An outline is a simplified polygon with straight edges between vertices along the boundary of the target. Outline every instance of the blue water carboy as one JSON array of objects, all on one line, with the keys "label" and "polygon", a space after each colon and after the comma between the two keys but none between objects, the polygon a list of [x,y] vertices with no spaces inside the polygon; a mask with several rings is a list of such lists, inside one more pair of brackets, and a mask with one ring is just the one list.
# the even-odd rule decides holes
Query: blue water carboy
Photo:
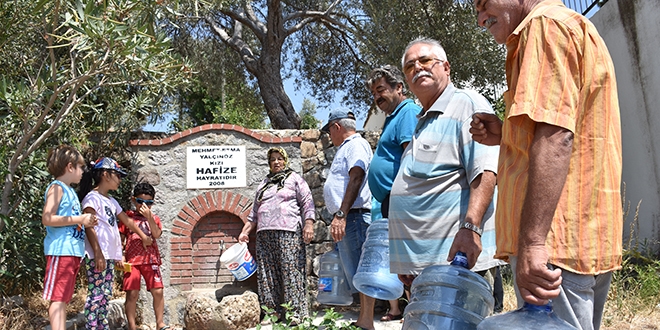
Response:
[{"label": "blue water carboy", "polygon": [[320,266],[319,271],[319,276],[317,300],[320,304],[347,306],[352,304],[353,299],[348,282],[342,266],[336,245],[335,249],[324,254],[320,257],[319,262]]},{"label": "blue water carboy", "polygon": [[367,296],[383,300],[394,300],[399,298],[403,293],[403,285],[396,274],[390,273],[389,256],[388,219],[383,218],[373,222],[367,230],[366,239],[362,248],[362,252],[356,273],[353,278],[353,284],[356,289]]},{"label": "blue water carboy", "polygon": [[411,288],[411,299],[409,305],[405,308],[403,330],[475,330],[480,322],[493,312],[494,303],[491,288],[487,281],[477,274],[469,270],[466,254],[458,251],[450,265],[439,265],[426,267],[413,282]]},{"label": "blue water carboy", "polygon": [[485,330],[508,329],[513,330],[532,329],[555,330],[576,330],[578,329],[558,317],[553,311],[551,302],[545,305],[535,305],[525,302],[522,308],[510,312],[489,317],[479,324],[477,330]]}]

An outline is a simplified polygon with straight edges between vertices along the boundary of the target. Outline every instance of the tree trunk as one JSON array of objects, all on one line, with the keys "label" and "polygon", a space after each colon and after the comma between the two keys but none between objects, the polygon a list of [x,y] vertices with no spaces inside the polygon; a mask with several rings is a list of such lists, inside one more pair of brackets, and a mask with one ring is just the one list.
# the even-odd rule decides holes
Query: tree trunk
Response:
[{"label": "tree trunk", "polygon": [[278,40],[274,40],[262,46],[262,54],[258,61],[258,72],[252,72],[257,78],[258,83],[267,114],[274,129],[299,129],[301,124],[301,120],[294,108],[289,97],[285,91],[281,74],[281,45],[284,40]]},{"label": "tree trunk", "polygon": [[274,129],[299,129],[301,121],[284,89],[282,80],[278,70],[278,75],[270,74],[263,74],[258,80],[261,95],[271,124]]}]

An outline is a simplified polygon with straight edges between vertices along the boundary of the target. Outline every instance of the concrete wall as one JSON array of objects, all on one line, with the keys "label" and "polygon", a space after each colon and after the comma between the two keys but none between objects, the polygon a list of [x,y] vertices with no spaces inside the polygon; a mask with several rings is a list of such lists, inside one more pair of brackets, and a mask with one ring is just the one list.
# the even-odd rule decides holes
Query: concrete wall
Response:
[{"label": "concrete wall", "polygon": [[630,233],[630,222],[634,219],[636,205],[641,201],[639,212],[639,227],[634,231],[641,241],[645,240],[657,250],[660,235],[658,224],[660,217],[660,120],[658,108],[660,101],[660,39],[657,34],[660,29],[660,19],[656,16],[660,11],[660,0],[610,0],[590,18],[606,42],[615,65],[619,94],[622,124],[623,154],[623,178],[626,190],[625,199],[632,205],[624,229],[624,243],[628,241]]}]

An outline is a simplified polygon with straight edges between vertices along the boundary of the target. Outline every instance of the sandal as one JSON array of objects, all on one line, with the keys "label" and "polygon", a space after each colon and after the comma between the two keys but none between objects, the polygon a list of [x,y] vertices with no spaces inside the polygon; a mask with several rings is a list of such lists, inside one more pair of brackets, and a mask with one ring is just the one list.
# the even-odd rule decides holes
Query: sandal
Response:
[{"label": "sandal", "polygon": [[168,325],[164,326],[158,329],[159,330],[166,330],[171,329],[170,326],[166,326]]},{"label": "sandal", "polygon": [[356,327],[362,330],[367,330],[369,329],[359,326],[358,326],[356,322],[352,322],[350,325],[354,327]]},{"label": "sandal", "polygon": [[396,315],[390,314],[392,313],[387,313],[379,320],[385,322],[391,321],[400,320],[404,317],[403,316],[402,314]]}]

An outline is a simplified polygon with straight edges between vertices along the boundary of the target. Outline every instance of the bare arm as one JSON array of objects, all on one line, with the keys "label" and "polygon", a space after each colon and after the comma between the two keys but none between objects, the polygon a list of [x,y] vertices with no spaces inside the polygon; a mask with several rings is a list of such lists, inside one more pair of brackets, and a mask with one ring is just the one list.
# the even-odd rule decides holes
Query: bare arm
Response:
[{"label": "bare arm", "polygon": [[[354,166],[349,171],[349,180],[340,209],[347,215],[351,207],[357,198],[358,195],[366,174],[364,170],[358,166]],[[335,242],[341,241],[345,235],[346,220],[338,218],[335,216],[332,221],[331,226],[331,233]]]},{"label": "bare arm", "polygon": [[127,215],[126,213],[122,211],[122,212],[117,215],[117,218],[126,226],[132,231],[137,234],[142,240],[143,245],[145,248],[153,244],[153,239],[150,237],[144,234],[141,229],[137,226],[135,224]]},{"label": "bare arm", "polygon": [[97,222],[95,214],[88,214],[90,213],[74,216],[66,216],[56,215],[63,195],[63,188],[57,184],[53,184],[49,189],[46,195],[46,200],[42,214],[42,224],[45,226],[55,227],[75,225],[83,225],[86,227],[91,227],[95,226]]},{"label": "bare arm", "polygon": [[561,282],[561,269],[552,271],[547,268],[548,255],[546,248],[546,240],[568,173],[572,148],[573,133],[560,127],[537,122],[534,139],[530,147],[530,161],[527,191],[522,211],[518,247],[518,260],[516,269],[517,283],[524,301],[535,304],[545,304],[548,300],[558,296]]},{"label": "bare arm", "polygon": [[246,221],[242,230],[240,234],[239,233],[238,241],[248,243],[249,241],[249,235],[253,230],[256,226],[255,222],[250,221]]},{"label": "bare arm", "polygon": [[[496,174],[490,171],[484,171],[471,182],[470,187],[470,195],[468,205],[468,209],[464,221],[471,223],[480,228],[483,217],[492,201],[496,183]],[[468,260],[468,267],[472,268],[475,264],[482,250],[481,237],[476,233],[468,229],[461,229],[457,232],[448,255],[448,262],[454,258],[456,252],[461,251],[467,254]]]},{"label": "bare arm", "polygon": [[[86,237],[94,253],[95,265],[95,270],[98,272],[105,270],[106,266],[105,258],[102,250],[101,250],[95,230],[93,227],[85,227],[85,231]],[[88,207],[83,210],[83,214],[91,214],[96,216],[96,212],[94,208]]]},{"label": "bare arm", "polygon": [[151,235],[153,239],[157,239],[162,235],[162,231],[161,229],[155,221],[154,216],[152,212],[150,207],[143,203],[140,207],[139,212],[148,220],[150,229],[151,229]]}]

